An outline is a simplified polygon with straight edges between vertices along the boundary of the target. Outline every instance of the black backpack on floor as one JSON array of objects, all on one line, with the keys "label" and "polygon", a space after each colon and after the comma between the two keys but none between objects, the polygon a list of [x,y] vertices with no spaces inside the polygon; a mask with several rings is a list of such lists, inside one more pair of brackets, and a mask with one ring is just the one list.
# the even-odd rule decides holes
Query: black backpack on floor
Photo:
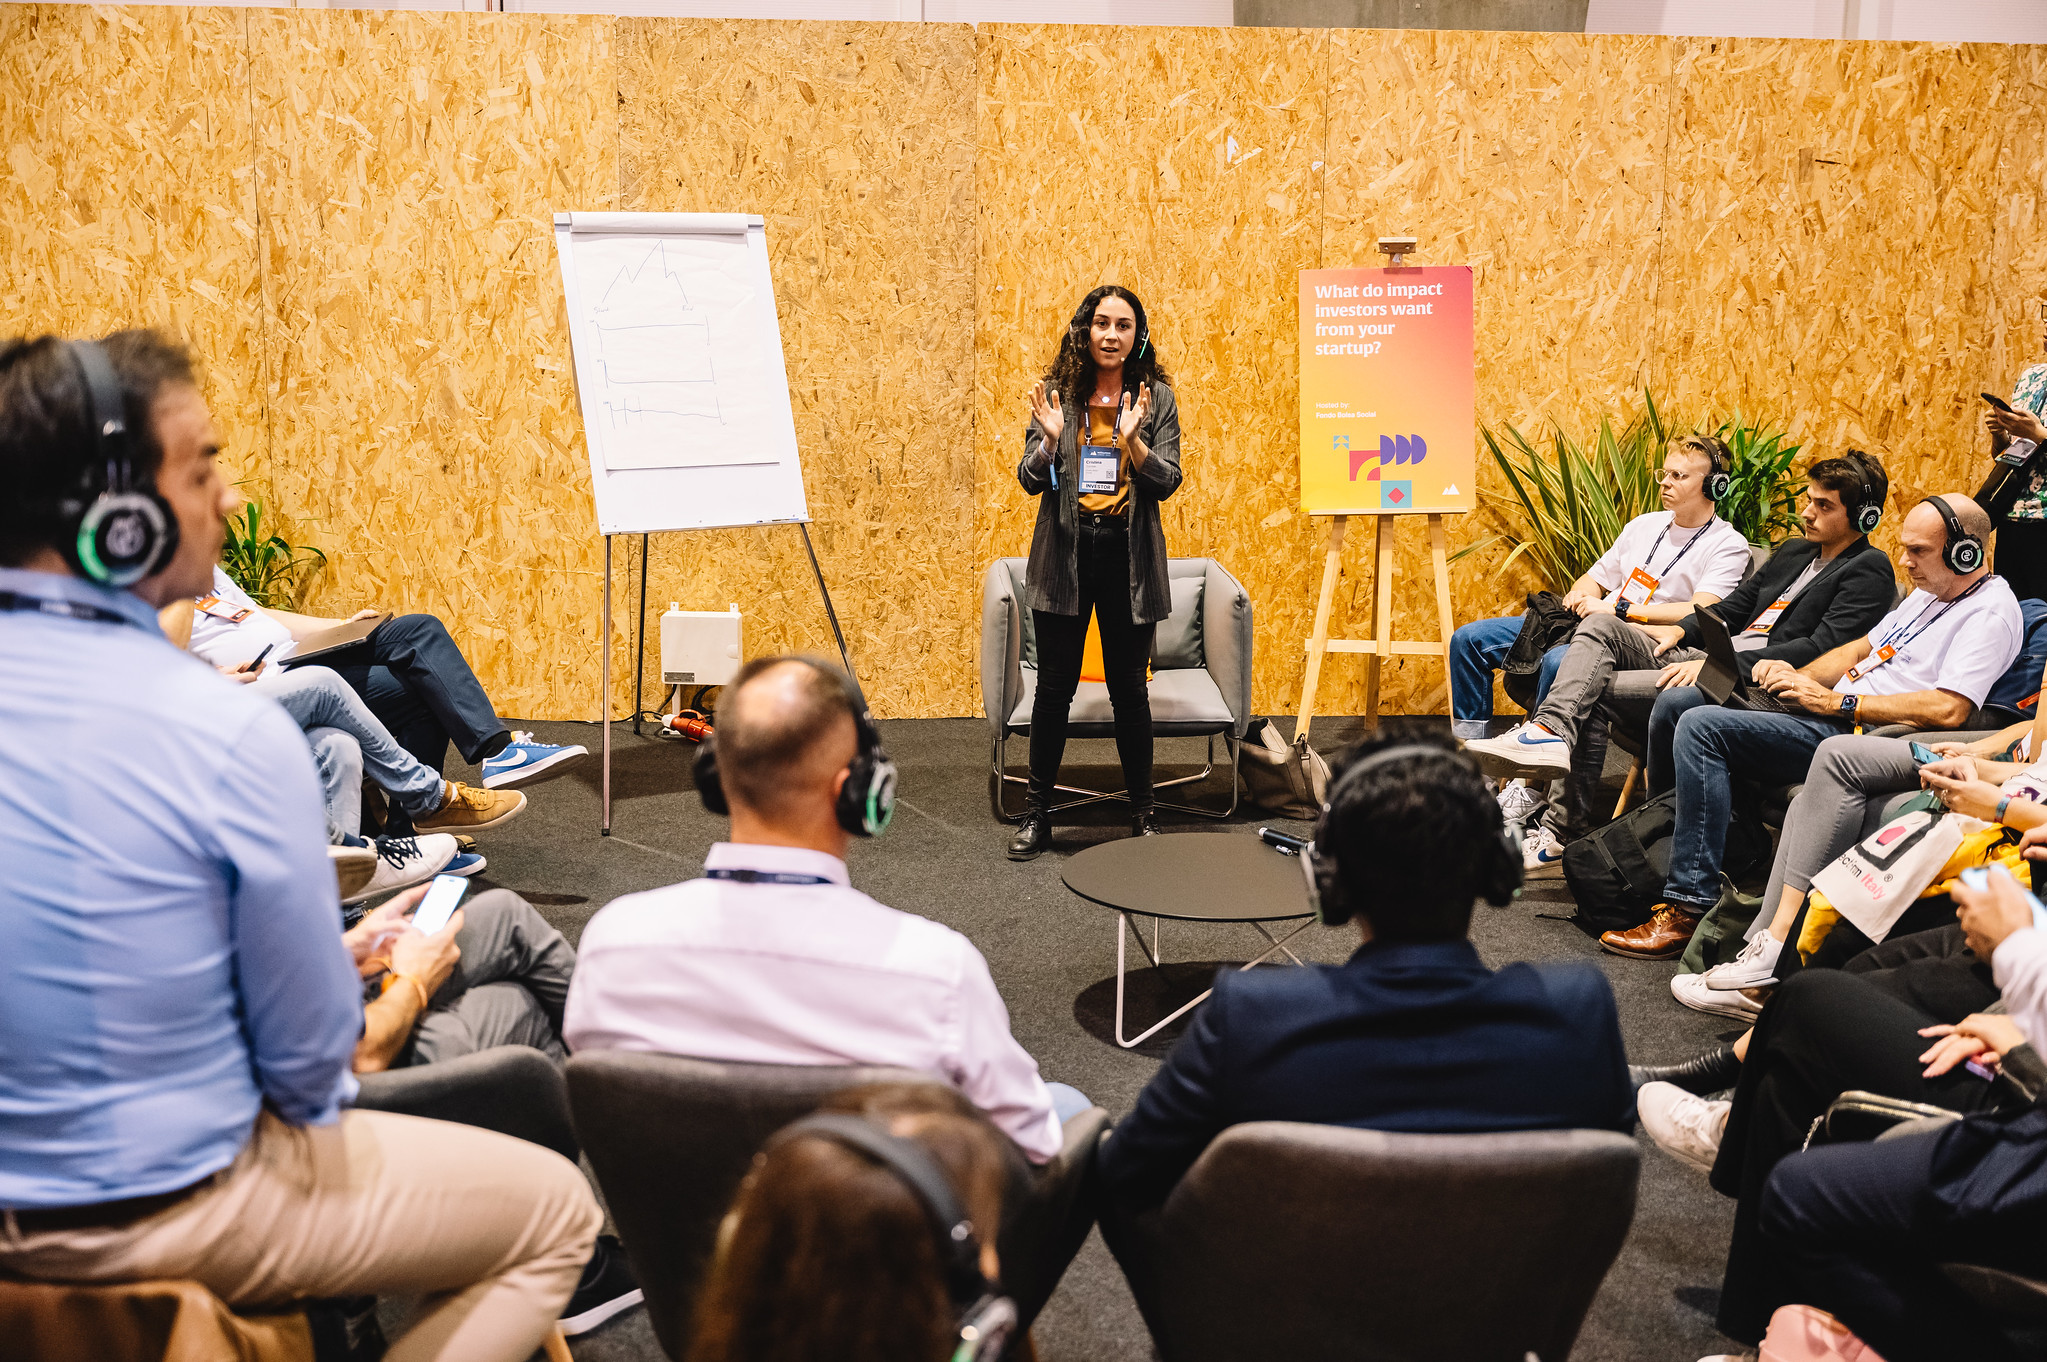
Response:
[{"label": "black backpack on floor", "polygon": [[[1615,820],[1566,846],[1562,868],[1578,907],[1573,921],[1591,933],[1629,929],[1646,921],[1655,905],[1664,900],[1676,814],[1674,790],[1646,800]],[[1736,809],[1730,819],[1722,868],[1726,876],[1736,879],[1750,872],[1770,851],[1769,835],[1753,818]]]}]

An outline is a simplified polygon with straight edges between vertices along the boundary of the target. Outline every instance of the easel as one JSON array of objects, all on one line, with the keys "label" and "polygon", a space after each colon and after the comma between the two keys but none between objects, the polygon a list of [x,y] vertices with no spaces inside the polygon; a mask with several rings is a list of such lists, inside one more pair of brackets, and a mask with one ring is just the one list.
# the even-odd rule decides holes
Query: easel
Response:
[{"label": "easel", "polygon": [[[601,836],[611,836],[611,674],[613,567],[613,534],[605,534],[604,581],[602,611],[602,660],[601,705],[603,717],[601,795]],[[808,530],[808,520],[762,523],[793,523],[798,526],[847,675],[863,696]],[[648,534],[641,533],[638,640],[634,689],[634,731],[638,735],[643,707],[642,686],[644,669]]]},{"label": "easel", "polygon": [[1387,657],[1405,655],[1443,658],[1447,666],[1453,624],[1443,514],[1426,514],[1439,618],[1440,642],[1396,641],[1391,638],[1396,521],[1403,517],[1394,513],[1374,513],[1374,580],[1373,639],[1330,639],[1329,626],[1335,591],[1341,572],[1342,551],[1349,515],[1333,516],[1313,628],[1307,643],[1306,667],[1294,738],[1297,744],[1305,739],[1312,721],[1322,660],[1326,653],[1360,653],[1368,656],[1365,723],[1375,729],[1379,718],[1381,666]]}]

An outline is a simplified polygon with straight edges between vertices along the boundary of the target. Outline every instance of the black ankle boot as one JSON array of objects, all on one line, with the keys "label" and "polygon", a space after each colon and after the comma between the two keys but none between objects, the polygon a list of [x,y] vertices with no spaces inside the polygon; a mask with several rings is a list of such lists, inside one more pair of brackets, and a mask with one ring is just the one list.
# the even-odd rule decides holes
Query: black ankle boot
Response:
[{"label": "black ankle boot", "polygon": [[1151,808],[1134,812],[1131,825],[1133,837],[1159,835],[1159,829],[1155,813]]},{"label": "black ankle boot", "polygon": [[1007,849],[1008,859],[1020,861],[1033,859],[1049,848],[1051,837],[1051,822],[1048,813],[1041,809],[1027,808]]},{"label": "black ankle boot", "polygon": [[1724,1045],[1679,1064],[1662,1066],[1629,1066],[1630,1079],[1637,1090],[1648,1082],[1668,1082],[1699,1097],[1736,1086],[1742,1067],[1732,1045]]}]

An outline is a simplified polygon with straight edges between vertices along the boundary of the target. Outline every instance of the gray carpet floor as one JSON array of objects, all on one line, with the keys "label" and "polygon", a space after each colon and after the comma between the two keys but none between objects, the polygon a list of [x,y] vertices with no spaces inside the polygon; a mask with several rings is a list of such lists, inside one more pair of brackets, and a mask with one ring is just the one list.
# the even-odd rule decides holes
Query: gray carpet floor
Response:
[{"label": "gray carpet floor", "polygon": [[[1105,839],[1127,835],[1118,804],[1076,810],[1060,828],[1051,854],[1016,864],[1001,855],[1009,834],[989,810],[988,733],[980,720],[908,720],[883,723],[884,741],[903,772],[896,823],[882,839],[854,846],[849,860],[855,885],[884,902],[965,932],[984,953],[1010,1009],[1013,1031],[1050,1079],[1074,1084],[1116,1116],[1128,1111],[1180,1024],[1133,1052],[1108,1039],[1115,956],[1115,917],[1066,891],[1059,874],[1067,856]],[[541,741],[586,743],[593,758],[563,778],[534,788],[525,815],[480,839],[490,867],[478,881],[520,892],[574,942],[590,916],[615,896],[695,876],[726,823],[703,810],[689,779],[692,744],[634,737],[629,724],[613,726],[613,836],[599,837],[598,728],[575,723],[533,723]],[[1658,1152],[1641,1136],[1644,1154],[1638,1209],[1629,1239],[1596,1300],[1573,1355],[1582,1362],[1689,1362],[1732,1346],[1711,1325],[1733,1206],[1707,1188],[1704,1177]],[[1677,1061],[1736,1031],[1734,1023],[1681,1009],[1668,992],[1674,965],[1613,958],[1567,921],[1571,902],[1561,880],[1536,882],[1511,908],[1479,908],[1472,935],[1486,961],[1586,959],[1612,981],[1632,1061]],[[1119,1271],[1096,1234],[1081,1252],[1034,1330],[1043,1362],[1150,1357],[1150,1342]],[[1205,966],[1133,979],[1128,1002],[1134,1016],[1196,990],[1214,962],[1248,959],[1257,939],[1246,926],[1169,924],[1162,942],[1165,960]],[[662,1355],[641,1310],[634,1310],[572,1343],[580,1362],[658,1362]],[[1117,787],[1112,743],[1073,743],[1066,778],[1095,787]],[[1304,830],[1242,809],[1225,823],[1169,813],[1167,833],[1234,830],[1248,837],[1261,824]],[[1356,944],[1349,930],[1312,928],[1292,943],[1305,960],[1340,961]],[[1182,739],[1160,744],[1161,777],[1199,769],[1203,744]],[[1358,732],[1355,721],[1325,720],[1313,730],[1317,747],[1332,752]],[[1227,795],[1219,776],[1199,789],[1212,802]],[[447,774],[474,779],[458,762]]]}]

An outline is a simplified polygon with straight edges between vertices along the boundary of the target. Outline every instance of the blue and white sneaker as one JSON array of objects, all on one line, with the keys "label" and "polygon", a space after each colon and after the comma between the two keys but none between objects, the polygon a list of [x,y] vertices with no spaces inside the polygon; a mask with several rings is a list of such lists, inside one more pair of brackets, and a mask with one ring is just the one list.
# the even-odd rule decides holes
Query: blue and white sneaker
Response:
[{"label": "blue and white sneaker", "polygon": [[[1538,827],[1526,835],[1523,845],[1525,879],[1551,879],[1561,876],[1564,853],[1564,846],[1548,827]],[[443,873],[458,873],[451,870]]]},{"label": "blue and white sneaker", "polygon": [[484,788],[497,789],[534,784],[564,774],[572,765],[588,756],[588,750],[580,745],[549,745],[535,742],[531,731],[513,732],[511,743],[499,754],[484,761],[481,768]]},{"label": "blue and white sneaker", "polygon": [[487,869],[488,863],[486,858],[479,852],[458,852],[459,853],[441,869],[440,874],[467,877],[475,875]]},{"label": "blue and white sneaker", "polygon": [[1496,778],[1527,777],[1546,780],[1566,776],[1570,769],[1570,745],[1538,723],[1529,720],[1497,738],[1471,740],[1464,745],[1478,760],[1483,771]]}]

